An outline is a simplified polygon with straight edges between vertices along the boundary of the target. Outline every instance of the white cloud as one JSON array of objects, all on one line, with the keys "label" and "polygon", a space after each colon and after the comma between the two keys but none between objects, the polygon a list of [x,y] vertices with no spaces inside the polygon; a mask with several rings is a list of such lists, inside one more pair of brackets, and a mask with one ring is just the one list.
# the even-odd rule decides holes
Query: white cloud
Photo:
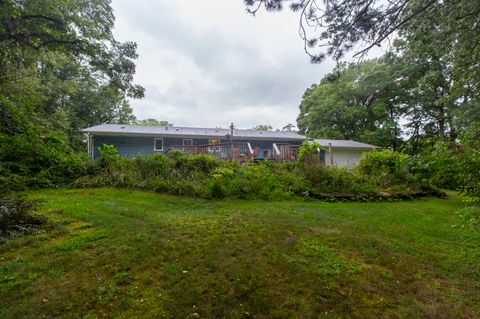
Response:
[{"label": "white cloud", "polygon": [[227,126],[233,121],[238,127],[247,128],[266,123],[279,128],[288,123],[295,123],[302,94],[313,83],[318,83],[325,73],[330,71],[334,65],[330,60],[318,65],[312,65],[303,50],[303,43],[298,37],[298,16],[287,10],[280,13],[262,13],[254,17],[247,13],[242,0],[184,0],[180,1],[114,0],[113,5],[116,17],[115,37],[121,41],[135,41],[138,45],[138,53],[136,81],[147,89],[145,99],[130,101],[136,116],[141,119],[151,117],[169,121],[180,126]]}]

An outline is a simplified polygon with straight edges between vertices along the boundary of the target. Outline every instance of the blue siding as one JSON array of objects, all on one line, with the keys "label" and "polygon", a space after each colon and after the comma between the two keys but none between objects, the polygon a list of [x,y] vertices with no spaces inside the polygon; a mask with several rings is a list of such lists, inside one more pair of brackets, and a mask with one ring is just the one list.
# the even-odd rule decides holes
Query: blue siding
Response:
[{"label": "blue siding", "polygon": [[[164,150],[173,145],[182,145],[184,138],[180,137],[148,136],[102,136],[96,135],[93,136],[94,158],[98,158],[99,154],[98,148],[105,144],[114,145],[120,155],[131,157],[149,154],[158,153],[158,151],[154,151],[154,138],[163,138],[163,146]],[[253,150],[257,147],[263,150],[268,150],[272,153],[273,143],[281,144],[282,143],[300,145],[302,141],[279,141],[257,140],[234,139],[235,142],[249,142]],[[194,145],[204,145],[208,144],[209,140],[208,138],[186,138],[188,139],[192,139]],[[228,143],[227,139],[221,139],[220,143]]]}]

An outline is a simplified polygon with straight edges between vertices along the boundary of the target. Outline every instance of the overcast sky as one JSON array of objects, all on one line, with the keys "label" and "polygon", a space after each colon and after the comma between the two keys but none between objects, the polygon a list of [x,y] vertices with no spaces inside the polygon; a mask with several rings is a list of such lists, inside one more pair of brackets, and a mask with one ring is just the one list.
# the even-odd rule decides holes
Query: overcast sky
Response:
[{"label": "overcast sky", "polygon": [[296,124],[296,118],[299,112],[298,106],[305,89],[314,83],[318,83],[325,73],[330,72],[335,65],[331,60],[318,65],[312,65],[303,50],[303,42],[298,36],[298,15],[287,10],[280,13],[260,12],[255,18],[246,12],[242,0],[184,0],[180,1],[164,0],[112,0],[116,18],[115,35],[119,41],[135,41],[138,45],[139,58],[136,62],[137,66],[136,82],[146,88],[145,99],[131,101],[134,112],[138,119],[152,118],[167,120],[177,126],[226,127],[233,121],[238,128],[250,128],[258,124],[269,124],[279,129],[288,123]]}]

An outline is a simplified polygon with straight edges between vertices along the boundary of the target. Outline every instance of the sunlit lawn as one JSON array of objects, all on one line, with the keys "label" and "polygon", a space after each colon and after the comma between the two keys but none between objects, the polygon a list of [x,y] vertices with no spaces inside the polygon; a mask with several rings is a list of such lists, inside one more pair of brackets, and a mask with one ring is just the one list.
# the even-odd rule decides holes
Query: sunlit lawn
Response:
[{"label": "sunlit lawn", "polygon": [[77,318],[186,318],[198,316],[204,318],[480,318],[480,229],[469,226],[461,227],[463,220],[456,212],[465,206],[460,199],[429,199],[399,202],[361,203],[327,203],[297,200],[283,201],[234,200],[212,201],[184,198],[137,191],[106,189],[52,190],[30,192],[29,197],[45,200],[42,211],[54,226],[51,232],[12,240],[0,246],[0,318],[47,318],[54,317]]}]

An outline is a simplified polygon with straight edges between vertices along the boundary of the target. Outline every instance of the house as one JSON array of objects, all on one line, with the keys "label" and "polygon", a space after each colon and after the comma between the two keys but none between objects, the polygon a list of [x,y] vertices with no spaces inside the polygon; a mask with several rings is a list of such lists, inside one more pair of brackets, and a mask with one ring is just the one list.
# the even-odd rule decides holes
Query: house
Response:
[{"label": "house", "polygon": [[238,129],[204,128],[161,126],[144,126],[134,125],[104,124],[84,129],[80,131],[88,134],[88,147],[90,156],[96,159],[99,155],[98,148],[105,144],[111,144],[116,147],[120,155],[129,156],[135,156],[140,154],[167,153],[175,149],[198,153],[207,153],[221,157],[226,155],[232,149],[230,142],[235,143],[233,148],[241,153],[260,159],[272,156],[275,146],[289,145],[299,147],[306,137],[293,132],[242,130]]},{"label": "house", "polygon": [[[292,160],[296,159],[300,145],[308,138],[295,132],[281,131],[262,131],[235,129],[232,125],[229,129],[215,128],[204,128],[161,126],[149,126],[114,124],[103,124],[81,130],[81,132],[86,133],[89,155],[94,159],[99,156],[99,148],[104,144],[114,145],[118,151],[120,155],[131,157],[144,154],[163,153],[168,153],[174,150],[179,150],[192,153],[204,153],[227,159],[252,159],[261,160],[265,159],[284,160]],[[374,146],[353,141],[333,140],[315,140],[323,147],[321,159],[328,165],[353,167],[358,163],[363,152],[374,148]]]}]

